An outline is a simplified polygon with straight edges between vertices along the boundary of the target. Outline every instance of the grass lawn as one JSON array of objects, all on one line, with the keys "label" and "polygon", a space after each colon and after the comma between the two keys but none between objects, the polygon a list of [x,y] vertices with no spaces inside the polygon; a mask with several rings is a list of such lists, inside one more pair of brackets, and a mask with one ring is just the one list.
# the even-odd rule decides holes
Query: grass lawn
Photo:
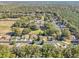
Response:
[{"label": "grass lawn", "polygon": [[40,30],[31,31],[31,33],[36,34],[43,33],[43,31],[39,29]]}]

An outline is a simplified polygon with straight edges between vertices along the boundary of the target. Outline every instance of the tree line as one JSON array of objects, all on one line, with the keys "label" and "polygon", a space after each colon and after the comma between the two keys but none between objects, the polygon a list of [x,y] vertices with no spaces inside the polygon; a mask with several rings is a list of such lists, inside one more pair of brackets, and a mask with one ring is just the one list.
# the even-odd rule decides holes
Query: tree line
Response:
[{"label": "tree line", "polygon": [[19,47],[13,46],[15,47],[10,48],[9,46],[5,45],[0,45],[0,58],[52,58],[50,57],[55,58],[78,58],[79,56],[79,50],[78,52],[79,48],[79,44],[78,46],[70,45],[66,48],[57,48],[54,46],[49,44],[45,44],[41,47],[40,47],[36,45],[27,45]]}]

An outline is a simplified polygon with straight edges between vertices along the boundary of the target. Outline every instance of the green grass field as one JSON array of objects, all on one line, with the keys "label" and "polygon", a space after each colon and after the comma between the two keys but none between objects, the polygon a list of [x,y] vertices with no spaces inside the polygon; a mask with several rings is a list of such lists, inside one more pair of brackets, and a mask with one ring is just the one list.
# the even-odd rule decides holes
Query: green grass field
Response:
[{"label": "green grass field", "polygon": [[36,34],[43,33],[43,31],[39,29],[40,30],[32,31],[31,32],[31,33]]}]

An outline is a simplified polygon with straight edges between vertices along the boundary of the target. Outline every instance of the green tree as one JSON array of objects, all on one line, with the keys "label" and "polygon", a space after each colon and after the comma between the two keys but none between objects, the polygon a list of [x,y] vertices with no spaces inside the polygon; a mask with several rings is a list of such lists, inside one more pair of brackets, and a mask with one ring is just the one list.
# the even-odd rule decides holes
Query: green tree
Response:
[{"label": "green tree", "polygon": [[12,28],[12,30],[15,34],[15,36],[20,36],[21,35],[21,31],[20,28],[19,28],[15,27],[17,28]]},{"label": "green tree", "polygon": [[24,28],[22,32],[22,36],[23,35],[27,34],[32,31],[31,30],[30,28]]},{"label": "green tree", "polygon": [[79,45],[75,46],[73,45],[68,46],[66,49],[64,49],[63,53],[65,58],[79,58],[79,50],[78,52],[79,48]]},{"label": "green tree", "polygon": [[15,57],[15,54],[12,54],[12,53],[9,47],[5,45],[0,45],[0,58],[11,58]]},{"label": "green tree", "polygon": [[34,22],[32,22],[28,24],[28,28],[29,26],[31,30],[38,30],[40,28],[38,28],[36,23]]},{"label": "green tree", "polygon": [[45,23],[45,29],[46,27],[45,34],[47,35],[51,35],[55,33],[58,35],[61,35],[61,31],[56,25],[49,22],[50,23]]},{"label": "green tree", "polygon": [[23,57],[27,58],[25,57],[29,58],[36,57],[34,58],[41,57],[42,54],[40,53],[42,53],[40,47],[39,47],[35,45],[29,45],[31,46],[27,45],[25,46],[23,46],[18,48],[14,47],[16,48],[13,48],[13,51],[18,57],[25,58]]},{"label": "green tree", "polygon": [[70,32],[68,28],[63,30],[62,31],[62,35],[66,37],[70,36],[71,33]]},{"label": "green tree", "polygon": [[42,53],[42,57],[47,57],[47,58],[51,57],[56,58],[60,58],[64,57],[62,53],[62,50],[60,49],[58,49],[54,46],[50,44],[45,44],[44,46],[43,44]]}]

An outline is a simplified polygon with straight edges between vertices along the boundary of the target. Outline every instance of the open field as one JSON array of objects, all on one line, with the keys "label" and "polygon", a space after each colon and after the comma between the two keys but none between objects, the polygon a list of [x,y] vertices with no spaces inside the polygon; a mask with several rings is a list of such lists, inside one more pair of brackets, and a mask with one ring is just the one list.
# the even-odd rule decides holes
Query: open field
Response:
[{"label": "open field", "polygon": [[8,21],[0,21],[0,33],[3,33],[4,34],[11,31],[11,27],[10,29],[11,25],[16,21],[10,21],[6,20]]}]

